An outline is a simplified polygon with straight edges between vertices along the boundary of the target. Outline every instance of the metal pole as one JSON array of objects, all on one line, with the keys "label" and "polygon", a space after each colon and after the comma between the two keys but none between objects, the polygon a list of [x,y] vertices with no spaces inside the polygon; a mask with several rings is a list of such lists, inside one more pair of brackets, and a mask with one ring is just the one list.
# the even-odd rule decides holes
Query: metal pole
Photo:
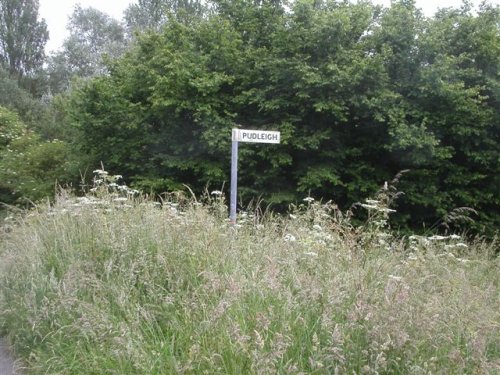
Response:
[{"label": "metal pole", "polygon": [[231,185],[230,190],[231,188],[230,195],[230,216],[229,216],[231,224],[236,224],[236,212],[237,190],[237,179],[238,157],[238,142],[233,138],[232,142],[231,161]]}]

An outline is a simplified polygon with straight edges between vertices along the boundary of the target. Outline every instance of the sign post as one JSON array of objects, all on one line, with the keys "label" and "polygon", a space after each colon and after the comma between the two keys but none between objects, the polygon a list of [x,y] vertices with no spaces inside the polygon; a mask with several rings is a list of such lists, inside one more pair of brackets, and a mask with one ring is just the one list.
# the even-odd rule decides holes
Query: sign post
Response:
[{"label": "sign post", "polygon": [[241,129],[232,129],[232,140],[231,163],[230,210],[230,214],[229,216],[231,224],[236,224],[237,186],[238,153],[238,142],[261,143],[269,143],[280,144],[280,132],[276,131],[247,130]]},{"label": "sign post", "polygon": [[230,198],[230,220],[231,224],[236,224],[236,212],[237,190],[237,178],[238,156],[238,141],[234,139],[234,128],[233,130],[232,150],[231,155],[231,175]]}]

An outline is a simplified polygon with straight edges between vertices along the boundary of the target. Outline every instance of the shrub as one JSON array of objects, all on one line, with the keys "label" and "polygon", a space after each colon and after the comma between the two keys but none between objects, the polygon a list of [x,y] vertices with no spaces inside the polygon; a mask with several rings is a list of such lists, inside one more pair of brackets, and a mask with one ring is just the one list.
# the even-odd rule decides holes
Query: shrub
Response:
[{"label": "shrub", "polygon": [[24,201],[38,201],[44,198],[53,197],[58,184],[73,182],[78,175],[77,168],[77,163],[73,152],[67,143],[58,140],[44,141],[35,133],[28,130],[15,113],[0,107],[0,200],[5,203],[20,203]]}]

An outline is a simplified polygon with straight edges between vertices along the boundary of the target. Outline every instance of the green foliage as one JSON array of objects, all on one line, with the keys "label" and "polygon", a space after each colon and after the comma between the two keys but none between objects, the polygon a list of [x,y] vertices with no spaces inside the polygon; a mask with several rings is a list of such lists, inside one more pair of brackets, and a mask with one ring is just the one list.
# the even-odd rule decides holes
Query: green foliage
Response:
[{"label": "green foliage", "polygon": [[10,111],[5,108],[0,106],[0,150],[3,151],[15,140],[19,138],[24,134],[26,130],[24,125],[21,121],[16,113]]},{"label": "green foliage", "polygon": [[333,199],[345,208],[359,201],[401,170],[410,168],[400,187],[407,194],[401,199],[396,224],[403,226],[431,226],[454,207],[470,207],[481,213],[474,230],[497,228],[499,131],[498,78],[498,8],[484,5],[475,16],[468,8],[443,10],[431,19],[424,18],[412,1],[398,1],[386,10],[365,2],[356,4],[327,1],[297,1],[288,6],[279,1],[214,1],[211,14],[185,22],[172,18],[160,31],[139,35],[133,48],[121,59],[110,65],[110,75],[94,79],[73,94],[69,110],[82,149],[93,158],[94,165],[101,161],[147,189],[147,180],[157,189],[186,183],[200,192],[208,183],[219,187],[229,179],[230,130],[234,127],[280,130],[283,144],[276,146],[243,145],[240,149],[240,191],[244,199],[262,195],[269,201],[285,203],[300,199],[305,193]]},{"label": "green foliage", "polygon": [[31,129],[43,129],[45,125],[50,122],[50,115],[47,104],[37,99],[26,90],[19,86],[19,83],[16,79],[12,78],[8,72],[0,67],[0,105],[18,113],[24,123],[26,123]]},{"label": "green foliage", "polygon": [[[438,217],[456,207],[471,207],[480,212],[480,219],[471,227],[483,231],[486,224],[491,232],[498,228],[498,216],[494,213],[500,201],[497,187],[500,181],[498,176],[499,166],[498,155],[500,150],[498,141],[500,113],[498,103],[498,76],[494,77],[491,71],[498,71],[500,60],[497,55],[492,55],[500,46],[500,35],[497,27],[500,14],[498,8],[483,6],[476,17],[467,9],[442,11],[429,23],[427,32],[423,34],[419,46],[423,67],[420,68],[418,85],[412,89],[412,101],[419,109],[420,117],[440,143],[441,157],[432,158],[423,171],[413,171],[415,177],[404,183],[401,187],[412,207],[425,206],[434,211]],[[488,53],[483,49],[487,44],[489,49]],[[422,191],[430,192],[423,196]]]},{"label": "green foliage", "polygon": [[57,140],[44,141],[35,133],[27,129],[15,113],[0,106],[0,201],[9,204],[27,201],[36,201],[49,197],[53,197],[58,186],[67,183],[73,182],[78,175],[77,162],[71,149],[65,142]]}]

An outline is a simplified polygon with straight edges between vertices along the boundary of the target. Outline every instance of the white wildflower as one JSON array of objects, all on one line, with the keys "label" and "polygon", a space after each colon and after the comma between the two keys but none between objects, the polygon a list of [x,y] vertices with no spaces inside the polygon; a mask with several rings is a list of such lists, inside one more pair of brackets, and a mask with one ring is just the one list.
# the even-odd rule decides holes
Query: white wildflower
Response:
[{"label": "white wildflower", "polygon": [[466,244],[462,243],[458,243],[456,244],[447,244],[443,247],[446,249],[463,248],[467,248],[468,246]]},{"label": "white wildflower", "polygon": [[216,190],[215,190],[211,192],[211,195],[217,196],[221,196],[222,195],[222,191]]},{"label": "white wildflower", "polygon": [[447,236],[433,235],[435,236],[428,237],[428,240],[434,241],[433,240],[437,241],[444,240],[448,238]]},{"label": "white wildflower", "polygon": [[292,242],[296,241],[296,237],[290,234],[286,234],[284,237],[284,240],[288,242]]},{"label": "white wildflower", "polygon": [[310,203],[314,201],[315,199],[311,197],[307,197],[302,200],[308,203]]},{"label": "white wildflower", "polygon": [[292,219],[297,219],[297,216],[292,214],[289,214],[289,217]]},{"label": "white wildflower", "polygon": [[313,252],[305,252],[304,255],[313,257],[317,257],[318,255],[317,253]]},{"label": "white wildflower", "polygon": [[461,238],[459,235],[453,234],[448,238],[452,239],[456,239],[454,240],[459,239]]}]

